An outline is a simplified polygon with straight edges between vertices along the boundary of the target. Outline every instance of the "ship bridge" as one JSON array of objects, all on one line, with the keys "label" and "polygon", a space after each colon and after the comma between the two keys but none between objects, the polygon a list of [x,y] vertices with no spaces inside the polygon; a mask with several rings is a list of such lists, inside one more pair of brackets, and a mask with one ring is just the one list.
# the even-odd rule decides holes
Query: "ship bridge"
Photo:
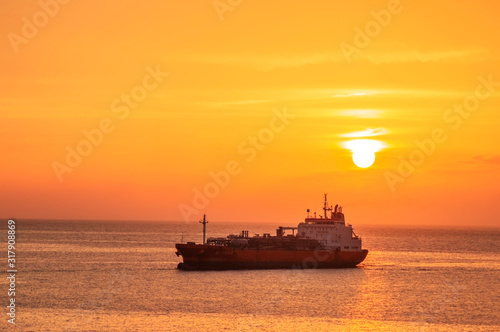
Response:
[{"label": "ship bridge", "polygon": [[345,223],[345,217],[342,211],[342,207],[337,204],[335,207],[328,205],[327,198],[327,193],[324,197],[323,215],[317,216],[315,212],[313,217],[310,214],[310,209],[306,210],[308,214],[304,222],[299,224],[297,228],[297,236],[318,240],[324,247],[335,250],[350,251],[358,251],[362,249],[361,240],[354,232],[351,225]]}]

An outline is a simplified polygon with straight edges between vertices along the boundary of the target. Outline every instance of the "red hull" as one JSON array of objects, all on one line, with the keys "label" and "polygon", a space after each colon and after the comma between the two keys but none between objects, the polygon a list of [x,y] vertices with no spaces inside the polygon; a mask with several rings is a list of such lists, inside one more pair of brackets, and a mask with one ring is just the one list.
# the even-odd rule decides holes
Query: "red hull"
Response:
[{"label": "red hull", "polygon": [[333,268],[354,267],[364,260],[369,250],[354,251],[300,250],[286,250],[238,249],[226,246],[203,245],[189,244],[176,244],[178,255],[182,255],[184,262],[179,264],[178,268],[188,270],[217,270],[250,269],[309,268]]}]

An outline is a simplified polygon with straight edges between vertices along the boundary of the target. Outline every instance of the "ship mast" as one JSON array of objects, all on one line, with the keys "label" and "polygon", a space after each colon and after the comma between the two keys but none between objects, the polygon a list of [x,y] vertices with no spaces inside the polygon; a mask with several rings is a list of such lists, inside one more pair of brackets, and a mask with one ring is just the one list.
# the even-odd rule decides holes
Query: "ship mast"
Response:
[{"label": "ship mast", "polygon": [[206,223],[207,225],[208,221],[206,221],[206,214],[204,214],[203,221],[200,221],[198,222],[203,224],[203,244],[205,244],[206,230]]},{"label": "ship mast", "polygon": [[324,218],[326,219],[330,219],[327,216],[327,211],[331,211],[333,210],[331,206],[329,208],[328,205],[327,198],[327,194],[324,194],[324,208],[323,206],[324,214]]}]

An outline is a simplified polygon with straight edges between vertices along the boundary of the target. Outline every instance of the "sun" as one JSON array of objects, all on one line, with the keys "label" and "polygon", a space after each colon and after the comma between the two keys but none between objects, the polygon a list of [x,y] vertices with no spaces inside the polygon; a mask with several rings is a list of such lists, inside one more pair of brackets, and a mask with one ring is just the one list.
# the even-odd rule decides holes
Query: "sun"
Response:
[{"label": "sun", "polygon": [[355,139],[346,142],[342,145],[352,151],[352,157],[354,164],[360,168],[367,168],[373,165],[376,158],[375,153],[381,150],[385,145],[381,141],[369,139]]},{"label": "sun", "polygon": [[373,151],[367,150],[361,150],[357,151],[354,151],[352,155],[353,162],[359,167],[362,168],[366,168],[372,166],[375,160],[375,154]]}]

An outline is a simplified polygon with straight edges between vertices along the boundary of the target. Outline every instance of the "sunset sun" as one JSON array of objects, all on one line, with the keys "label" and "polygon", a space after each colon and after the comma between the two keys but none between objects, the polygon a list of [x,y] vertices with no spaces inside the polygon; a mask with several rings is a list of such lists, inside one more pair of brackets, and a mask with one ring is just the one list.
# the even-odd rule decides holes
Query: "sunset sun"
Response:
[{"label": "sunset sun", "polygon": [[352,151],[352,159],[355,165],[361,168],[367,168],[373,165],[376,158],[375,153],[381,150],[385,146],[381,141],[370,139],[355,139],[346,142],[342,145],[346,148]]},{"label": "sunset sun", "polygon": [[352,157],[353,161],[356,165],[357,166],[361,168],[365,168],[369,167],[374,164],[375,158],[375,154],[373,151],[366,149],[358,149],[360,150],[353,151],[353,153]]}]

